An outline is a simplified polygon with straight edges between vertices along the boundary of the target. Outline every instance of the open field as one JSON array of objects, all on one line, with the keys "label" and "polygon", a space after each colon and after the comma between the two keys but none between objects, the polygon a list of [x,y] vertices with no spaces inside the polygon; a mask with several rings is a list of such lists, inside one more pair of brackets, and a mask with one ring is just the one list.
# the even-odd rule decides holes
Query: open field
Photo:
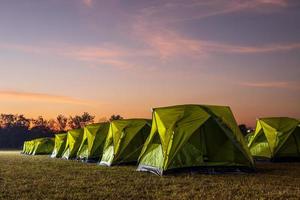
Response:
[{"label": "open field", "polygon": [[251,174],[224,174],[220,175],[194,174],[185,173],[161,177],[147,173],[136,172],[134,166],[125,166],[108,168],[74,161],[69,161],[57,159],[52,159],[46,156],[29,156],[21,155],[16,151],[0,151],[0,199],[125,199],[155,199],[159,198],[164,199],[205,199],[209,198],[213,199],[300,199],[300,163],[259,163],[257,166],[258,172]]}]

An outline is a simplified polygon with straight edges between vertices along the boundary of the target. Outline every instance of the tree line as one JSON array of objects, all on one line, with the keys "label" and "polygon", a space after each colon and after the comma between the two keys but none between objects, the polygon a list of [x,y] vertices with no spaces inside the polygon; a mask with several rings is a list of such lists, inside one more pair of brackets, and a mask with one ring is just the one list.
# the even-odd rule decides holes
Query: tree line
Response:
[{"label": "tree line", "polygon": [[[54,119],[50,119],[48,120],[40,116],[34,119],[27,118],[23,115],[5,114],[0,114],[0,148],[5,149],[22,148],[24,141],[31,140],[36,138],[45,137],[54,137],[54,134],[65,132],[69,130],[74,129],[81,128],[87,125],[95,122],[95,116],[91,115],[85,111],[82,115],[78,115],[66,117],[66,116],[60,114]],[[238,126],[243,134],[243,135],[247,135],[251,128],[247,127],[244,123]],[[123,117],[119,115],[112,115],[108,121],[123,119]]]},{"label": "tree line", "polygon": [[[87,125],[95,122],[95,116],[92,115],[86,112],[85,111],[82,115],[78,115],[66,117],[66,116],[59,114],[55,119],[51,119],[47,120],[41,116],[33,119],[27,118],[23,115],[13,114],[0,114],[0,148],[5,149],[17,148],[21,148],[24,142],[24,141],[31,140],[36,138],[45,137],[54,137],[54,134],[65,132],[69,130],[74,129],[81,128]],[[109,120],[122,119],[121,115],[112,115]]]}]

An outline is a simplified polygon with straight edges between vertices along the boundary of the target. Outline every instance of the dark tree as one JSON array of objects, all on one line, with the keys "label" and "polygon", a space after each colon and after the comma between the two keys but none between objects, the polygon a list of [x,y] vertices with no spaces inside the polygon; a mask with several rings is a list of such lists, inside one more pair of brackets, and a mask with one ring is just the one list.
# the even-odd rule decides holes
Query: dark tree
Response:
[{"label": "dark tree", "polygon": [[36,119],[32,119],[32,127],[30,131],[31,137],[29,138],[46,137],[53,137],[54,131],[51,130],[49,125],[49,121],[45,120],[42,116],[40,116]]},{"label": "dark tree", "polygon": [[60,131],[60,130],[57,120],[51,119],[49,120],[48,121],[47,126],[52,132],[57,133]]},{"label": "dark tree", "polygon": [[48,123],[47,120],[46,120],[41,116],[40,116],[36,119],[32,119],[32,123],[34,127],[47,127]]},{"label": "dark tree", "polygon": [[9,128],[14,126],[17,119],[17,115],[9,114],[1,114],[0,120],[1,126],[1,127],[5,128]]},{"label": "dark tree", "polygon": [[93,116],[86,112],[84,112],[84,114],[80,116],[76,115],[75,117],[70,116],[68,123],[69,127],[69,128],[74,129],[82,128],[83,127],[94,122],[94,120],[95,116]]},{"label": "dark tree", "polygon": [[246,125],[244,124],[240,124],[239,127],[240,130],[245,137],[248,133],[248,131],[247,133],[248,129]]},{"label": "dark tree", "polygon": [[85,125],[93,123],[94,121],[95,116],[93,116],[86,112],[83,112],[85,113],[81,116],[82,122],[82,126],[86,126]]},{"label": "dark tree", "polygon": [[0,131],[0,148],[20,148],[25,140],[26,140],[28,135],[30,123],[30,120],[26,118],[22,115],[5,114],[1,114],[0,117],[1,130]]},{"label": "dark tree", "polygon": [[57,121],[60,133],[61,132],[62,132],[66,130],[68,121],[67,117],[66,117],[63,115],[58,115],[57,117]]},{"label": "dark tree", "polygon": [[112,115],[109,120],[110,121],[123,119],[123,117],[119,115]]},{"label": "dark tree", "polygon": [[25,115],[4,114],[0,114],[0,149],[3,148],[22,148],[24,141],[44,137],[54,137],[54,134],[59,132],[64,131],[68,128],[80,128],[86,126],[86,125],[94,122],[95,117],[86,112],[81,115],[73,117],[71,116],[69,120],[64,116],[60,115],[55,119],[46,120],[41,116],[35,119],[28,119],[23,116]]},{"label": "dark tree", "polygon": [[25,118],[24,115],[18,115],[16,122],[16,126],[19,127],[21,127],[27,130],[29,129],[30,125],[30,119]]}]

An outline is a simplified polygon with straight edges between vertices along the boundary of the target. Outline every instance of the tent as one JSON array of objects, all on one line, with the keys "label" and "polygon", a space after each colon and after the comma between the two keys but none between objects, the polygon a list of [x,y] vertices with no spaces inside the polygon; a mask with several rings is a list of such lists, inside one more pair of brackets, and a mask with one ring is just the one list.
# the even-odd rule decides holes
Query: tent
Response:
[{"label": "tent", "polygon": [[55,142],[54,149],[51,156],[53,158],[57,158],[62,157],[62,154],[65,148],[67,139],[67,133],[62,133],[60,134],[56,134],[55,137]]},{"label": "tent", "polygon": [[300,159],[300,121],[296,119],[284,117],[274,117],[272,118],[264,118],[258,119],[255,132],[248,145],[251,153],[255,158],[260,159],[269,159],[274,161],[281,160]]},{"label": "tent", "polygon": [[44,155],[51,154],[53,150],[54,146],[54,138],[40,138],[33,140],[33,144],[32,149],[30,153],[30,154],[35,155]]},{"label": "tent", "polygon": [[89,161],[97,161],[102,158],[103,149],[106,138],[108,133],[109,127],[109,123],[107,122],[108,123],[103,123],[93,124],[89,125],[84,128],[84,132],[82,142],[77,154],[77,158],[82,160]]},{"label": "tent", "polygon": [[66,146],[64,152],[62,156],[62,158],[67,159],[71,159],[76,158],[77,153],[82,141],[83,135],[83,129],[74,129],[76,130],[72,130],[68,131],[67,135],[67,139]]},{"label": "tent", "polygon": [[245,137],[246,143],[248,144],[251,139],[252,141],[252,139],[254,136],[254,132],[252,132],[248,133]]},{"label": "tent", "polygon": [[248,170],[254,169],[254,163],[246,143],[241,132],[229,107],[221,106],[195,105],[178,105],[174,106],[153,109],[152,127],[151,132],[145,144],[139,157],[138,166],[138,171],[146,171],[161,175],[168,172],[186,168],[194,168],[204,170]]},{"label": "tent", "polygon": [[27,147],[28,141],[24,141],[23,146],[23,148],[21,154],[25,154],[26,153],[26,149]]},{"label": "tent", "polygon": [[35,144],[34,140],[30,140],[32,141],[27,141],[25,146],[26,146],[25,154],[32,154],[32,153],[34,149],[34,142]]},{"label": "tent", "polygon": [[33,154],[34,149],[35,145],[35,140],[31,140],[29,147],[28,155],[29,153],[29,155]]},{"label": "tent", "polygon": [[30,154],[31,150],[33,146],[33,141],[27,141],[25,146],[26,150],[25,148],[25,154]]},{"label": "tent", "polygon": [[151,121],[144,119],[124,119],[120,120],[115,120],[110,123],[109,131],[104,147],[103,155],[101,160],[99,164],[102,165],[108,166],[127,163],[136,163],[141,150],[146,139],[150,132],[151,126]]}]

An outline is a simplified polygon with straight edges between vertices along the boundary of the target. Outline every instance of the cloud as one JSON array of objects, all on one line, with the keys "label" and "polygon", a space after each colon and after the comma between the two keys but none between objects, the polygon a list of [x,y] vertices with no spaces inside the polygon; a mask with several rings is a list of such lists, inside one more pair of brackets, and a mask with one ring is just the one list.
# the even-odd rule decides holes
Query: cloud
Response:
[{"label": "cloud", "polygon": [[17,91],[5,90],[0,91],[0,95],[1,99],[6,99],[21,101],[37,101],[41,102],[60,103],[66,104],[83,105],[89,105],[90,103],[89,101],[77,99],[72,97],[55,95],[51,94],[40,93],[26,92]]},{"label": "cloud", "polygon": [[288,43],[283,43],[277,42],[266,44],[256,44],[242,45],[216,41],[203,40],[200,38],[195,39],[187,37],[175,30],[171,23],[176,22],[182,23],[187,20],[200,19],[212,16],[245,11],[270,12],[279,10],[295,5],[288,0],[254,0],[250,1],[246,0],[215,0],[205,1],[199,0],[183,1],[176,0],[172,1],[160,1],[157,3],[150,6],[143,7],[134,18],[132,26],[133,35],[151,48],[152,54],[157,56],[162,60],[177,58],[185,56],[200,59],[204,56],[218,53],[231,54],[249,54],[268,53],[290,51],[300,49],[300,42]]},{"label": "cloud", "polygon": [[88,7],[92,7],[93,3],[93,0],[82,0],[83,4]]},{"label": "cloud", "polygon": [[264,88],[269,89],[267,88],[284,89],[289,89],[298,90],[300,89],[299,84],[299,83],[283,81],[277,81],[273,82],[245,82],[239,83],[240,85],[248,87],[259,88]]},{"label": "cloud", "polygon": [[[247,11],[268,13],[284,9],[291,5],[289,0],[230,0],[211,0],[209,1],[195,0],[187,2],[188,1],[178,1],[166,1],[162,3],[161,1],[154,5],[142,8],[139,13],[140,17],[147,18],[147,20],[158,21],[159,18],[159,23],[181,22],[181,21],[201,19],[213,16],[223,15],[232,13],[243,12]],[[176,13],[176,15],[173,14]]]},{"label": "cloud", "polygon": [[0,49],[7,49],[26,53],[31,54],[46,55],[51,55],[62,56],[74,60],[85,62],[94,65],[92,66],[104,64],[120,69],[129,69],[138,66],[142,66],[130,61],[129,63],[128,58],[144,57],[151,54],[146,48],[145,51],[136,49],[122,47],[110,44],[106,44],[99,46],[78,46],[63,44],[47,44],[39,46],[16,44],[0,44]]},{"label": "cloud", "polygon": [[215,53],[234,54],[249,54],[268,53],[290,51],[300,49],[300,42],[290,43],[265,44],[255,45],[239,45],[220,42],[206,40],[196,39],[189,38],[176,32],[170,29],[160,28],[153,28],[143,21],[139,21],[139,23],[136,23],[133,27],[133,31],[138,37],[141,40],[149,46],[153,52],[152,55],[156,54],[163,60],[175,57],[181,56],[198,57],[202,55],[210,55]]}]

